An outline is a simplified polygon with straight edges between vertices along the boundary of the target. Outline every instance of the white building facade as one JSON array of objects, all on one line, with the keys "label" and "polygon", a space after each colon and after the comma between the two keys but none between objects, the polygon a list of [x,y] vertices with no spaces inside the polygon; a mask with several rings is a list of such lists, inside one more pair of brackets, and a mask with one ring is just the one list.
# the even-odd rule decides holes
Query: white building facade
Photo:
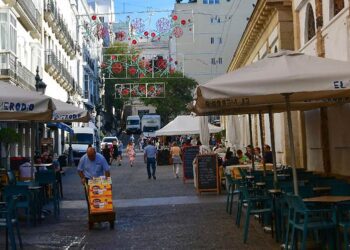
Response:
[{"label": "white building facade", "polygon": [[232,58],[232,51],[234,51],[240,39],[246,25],[248,19],[253,10],[253,5],[257,0],[247,0],[243,1],[235,0],[230,1],[224,0],[199,0],[197,1],[189,1],[175,4],[175,13],[179,18],[187,21],[191,20],[193,27],[191,30],[187,29],[181,37],[176,39],[176,53],[185,55],[185,61],[184,65],[185,75],[194,79],[200,84],[204,84],[211,79],[227,72],[227,68]]},{"label": "white building facade", "polygon": [[[296,49],[307,54],[345,61],[350,61],[350,1],[346,0],[293,0],[293,6],[295,19],[294,28],[295,45]],[[329,168],[331,173],[349,176],[350,172],[348,165],[350,158],[350,134],[348,129],[348,125],[350,121],[350,105],[346,104],[339,107],[328,108],[324,113],[319,109],[305,112],[306,147],[307,163],[308,169],[322,172]],[[324,150],[329,152],[329,156],[325,155]],[[322,130],[328,131],[328,137]]]},{"label": "white building facade", "polygon": [[[88,53],[94,56],[88,58],[83,56],[82,50],[84,43],[83,30],[80,24],[80,17],[85,16],[91,16],[92,11],[85,0],[0,0],[0,80],[35,92],[35,76],[37,68],[39,74],[46,86],[45,94],[64,102],[70,102],[79,107],[84,108],[83,86],[84,80],[83,72],[84,61],[94,65],[92,73],[97,80],[97,64],[98,56],[95,48],[98,41],[94,45],[87,48]],[[15,128],[22,135],[22,142],[12,149],[11,155],[31,156],[30,147],[32,143],[30,139],[31,129],[28,123],[9,122],[1,123],[2,127],[10,126]],[[64,150],[64,132],[54,128],[49,129],[46,125],[41,124],[39,130],[39,137],[54,137],[54,152],[62,154]],[[98,93],[91,92],[93,96]]]}]

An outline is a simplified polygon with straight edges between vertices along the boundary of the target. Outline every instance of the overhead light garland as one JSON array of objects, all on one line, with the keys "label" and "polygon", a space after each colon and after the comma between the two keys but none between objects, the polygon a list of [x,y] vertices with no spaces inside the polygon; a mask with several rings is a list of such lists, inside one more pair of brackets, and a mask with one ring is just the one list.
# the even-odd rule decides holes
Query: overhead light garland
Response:
[{"label": "overhead light garland", "polygon": [[163,82],[161,83],[131,83],[119,84],[115,84],[115,97],[116,99],[127,98],[164,98],[165,96],[165,83]]}]

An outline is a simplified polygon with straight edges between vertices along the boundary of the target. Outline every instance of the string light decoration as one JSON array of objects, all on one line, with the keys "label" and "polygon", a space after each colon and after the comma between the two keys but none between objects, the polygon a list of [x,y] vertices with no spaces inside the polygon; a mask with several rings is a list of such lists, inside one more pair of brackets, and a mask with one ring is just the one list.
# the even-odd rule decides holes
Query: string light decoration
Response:
[{"label": "string light decoration", "polygon": [[118,23],[102,23],[96,15],[91,16],[90,22],[86,21],[81,25],[84,29],[83,36],[85,40],[90,41],[94,37],[98,39],[103,39],[104,43],[108,43],[113,40],[122,42],[125,41],[132,45],[136,45],[141,42],[150,42],[169,41],[172,37],[179,38],[184,35],[184,31],[193,32],[193,22],[191,18],[186,19],[174,14],[169,17],[162,17],[155,21],[155,27],[148,27],[147,20],[140,17]]},{"label": "string light decoration", "polygon": [[115,84],[115,97],[116,99],[127,98],[164,98],[165,96],[165,85],[164,81],[159,83],[131,83],[119,84]]},{"label": "string light decoration", "polygon": [[143,54],[109,54],[104,56],[103,61],[100,65],[101,70],[105,77],[105,79],[123,79],[154,78],[163,78],[180,77],[184,77],[184,71],[183,67],[184,61],[183,55],[179,54],[175,55],[169,54],[165,55]]}]

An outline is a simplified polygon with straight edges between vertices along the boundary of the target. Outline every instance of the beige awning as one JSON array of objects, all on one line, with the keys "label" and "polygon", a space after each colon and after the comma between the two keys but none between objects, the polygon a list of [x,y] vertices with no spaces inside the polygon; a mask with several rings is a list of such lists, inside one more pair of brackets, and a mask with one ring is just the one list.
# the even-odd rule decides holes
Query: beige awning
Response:
[{"label": "beige awning", "polygon": [[53,111],[55,110],[55,106],[52,101],[50,97],[43,95],[33,91],[28,90],[9,84],[8,82],[0,81],[0,120],[15,120],[36,121],[51,120]]},{"label": "beige awning", "polygon": [[283,51],[278,53],[272,54],[257,62],[239,69],[235,71],[227,73],[214,79],[203,85],[197,87],[195,94],[195,100],[192,109],[197,115],[220,114],[232,114],[255,113],[259,111],[267,112],[270,106],[274,112],[281,112],[285,111],[285,98],[283,94],[287,93],[291,93],[290,100],[292,110],[307,110],[325,106],[337,105],[343,103],[350,102],[350,63],[346,62],[305,55],[301,53],[287,51]]},{"label": "beige awning", "polygon": [[87,122],[90,120],[90,116],[88,111],[74,106],[72,104],[68,104],[53,98],[52,99],[52,100],[57,109],[53,111],[52,121],[63,122]]}]

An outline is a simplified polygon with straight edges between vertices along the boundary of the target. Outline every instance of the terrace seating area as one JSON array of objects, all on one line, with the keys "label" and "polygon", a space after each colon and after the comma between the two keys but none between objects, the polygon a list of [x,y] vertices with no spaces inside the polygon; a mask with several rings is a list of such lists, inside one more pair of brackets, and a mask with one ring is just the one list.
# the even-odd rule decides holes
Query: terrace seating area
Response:
[{"label": "terrace seating area", "polygon": [[[226,173],[227,195],[226,211],[230,216],[232,212],[232,207],[236,200],[237,208],[236,213],[233,218],[237,227],[241,227],[241,219],[245,223],[243,228],[244,232],[242,241],[245,243],[249,241],[249,220],[254,216],[261,225],[263,231],[272,231],[272,237],[286,249],[286,245],[290,249],[306,249],[310,246],[322,247],[327,245],[329,249],[349,249],[350,207],[350,184],[345,180],[325,176],[301,169],[297,169],[299,194],[295,196],[292,178],[292,169],[288,167],[281,167],[277,172],[277,182],[274,182],[273,171],[252,171],[246,168],[240,168],[238,165],[237,168],[230,168],[231,173]],[[239,172],[239,177],[237,174],[237,169]]]}]

